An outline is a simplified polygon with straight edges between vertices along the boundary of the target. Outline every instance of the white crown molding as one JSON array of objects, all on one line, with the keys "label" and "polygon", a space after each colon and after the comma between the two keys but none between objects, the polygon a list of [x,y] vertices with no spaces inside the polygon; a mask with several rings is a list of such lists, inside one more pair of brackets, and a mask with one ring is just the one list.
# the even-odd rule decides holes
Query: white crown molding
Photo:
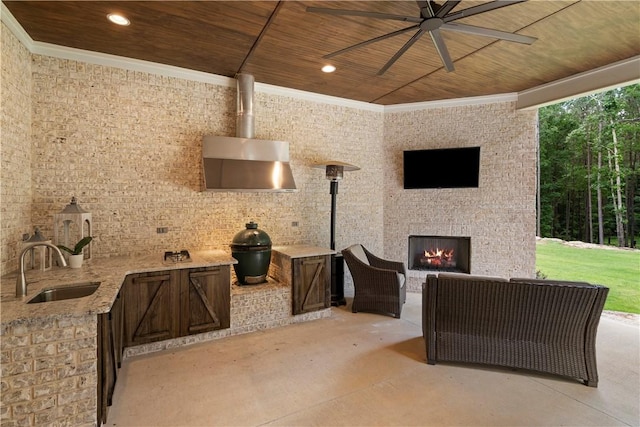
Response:
[{"label": "white crown molding", "polygon": [[506,93],[508,94],[503,94],[462,98],[443,100],[413,103],[389,105],[385,107],[385,113],[392,112],[403,112],[414,111],[438,108],[450,108],[454,107],[475,105],[499,103],[512,102],[516,102],[518,98],[517,93]]},{"label": "white crown molding", "polygon": [[640,55],[588,71],[532,88],[518,93],[517,109],[534,109],[599,92],[640,82]]},{"label": "white crown molding", "polygon": [[2,2],[0,0],[0,21],[5,24],[8,28],[21,43],[31,52],[32,52],[33,45],[34,41],[23,28]]},{"label": "white crown molding", "polygon": [[34,42],[34,47],[31,52],[35,54],[83,62],[92,64],[160,75],[167,77],[173,77],[187,80],[213,84],[221,86],[236,87],[235,79],[213,74],[188,69],[141,60],[67,47],[39,42]]},{"label": "white crown molding", "polygon": [[[90,51],[39,42],[34,42],[30,53],[94,64],[142,72],[223,86],[236,87],[236,79],[228,77],[157,63]],[[264,93],[317,102],[379,112],[385,111],[383,106],[336,97],[260,83],[255,83],[255,91]]]},{"label": "white crown molding", "polygon": [[321,103],[359,109],[368,111],[384,113],[386,111],[386,107],[382,105],[353,100],[310,92],[288,88],[261,83],[255,83],[256,92],[257,91],[273,95],[281,96]]}]

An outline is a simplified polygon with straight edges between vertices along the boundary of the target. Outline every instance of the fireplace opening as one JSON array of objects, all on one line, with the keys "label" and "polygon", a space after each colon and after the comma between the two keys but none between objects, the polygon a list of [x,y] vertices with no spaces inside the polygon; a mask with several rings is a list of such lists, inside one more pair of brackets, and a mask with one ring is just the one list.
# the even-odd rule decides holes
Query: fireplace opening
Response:
[{"label": "fireplace opening", "polygon": [[414,270],[440,271],[451,272],[470,273],[470,237],[442,236],[417,236],[413,235],[409,237],[409,245],[408,261],[409,269]]}]

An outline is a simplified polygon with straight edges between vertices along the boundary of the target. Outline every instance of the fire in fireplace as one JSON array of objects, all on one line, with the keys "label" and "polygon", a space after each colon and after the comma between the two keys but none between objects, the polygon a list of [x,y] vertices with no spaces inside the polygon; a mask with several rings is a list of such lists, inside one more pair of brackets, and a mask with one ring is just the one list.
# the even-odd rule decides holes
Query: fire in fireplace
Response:
[{"label": "fire in fireplace", "polygon": [[410,269],[417,270],[448,271],[453,272],[470,273],[470,237],[442,236],[409,236],[409,253],[408,264]]},{"label": "fire in fireplace", "polygon": [[423,255],[420,259],[420,264],[426,264],[430,266],[448,268],[456,266],[455,249],[443,249],[437,248],[435,249],[425,250]]}]

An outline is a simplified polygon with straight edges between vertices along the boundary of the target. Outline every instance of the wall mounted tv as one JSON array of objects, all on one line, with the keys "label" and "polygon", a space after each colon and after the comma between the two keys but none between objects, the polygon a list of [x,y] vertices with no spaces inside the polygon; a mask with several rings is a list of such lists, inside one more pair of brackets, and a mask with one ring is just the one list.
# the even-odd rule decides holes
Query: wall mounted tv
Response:
[{"label": "wall mounted tv", "polygon": [[443,188],[477,188],[479,184],[480,154],[480,147],[464,147],[464,148],[408,150],[403,152],[404,189]]}]

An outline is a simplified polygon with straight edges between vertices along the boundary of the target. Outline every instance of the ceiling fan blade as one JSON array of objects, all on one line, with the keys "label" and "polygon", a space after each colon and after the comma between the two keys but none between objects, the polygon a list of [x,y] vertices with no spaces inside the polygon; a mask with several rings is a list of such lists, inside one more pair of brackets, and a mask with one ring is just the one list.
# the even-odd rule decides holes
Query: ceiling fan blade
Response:
[{"label": "ceiling fan blade", "polygon": [[429,32],[434,45],[438,53],[447,72],[454,71],[454,66],[449,54],[448,50],[440,33],[439,29],[434,29]]},{"label": "ceiling fan blade", "polygon": [[416,1],[417,4],[420,9],[421,18],[425,19],[430,18],[435,16],[435,12],[433,8],[433,5],[431,1],[417,0]]},{"label": "ceiling fan blade", "polygon": [[420,29],[418,25],[414,26],[408,27],[400,30],[367,40],[331,53],[323,56],[323,58],[327,59],[367,45],[392,37],[402,34],[408,31]]},{"label": "ceiling fan blade", "polygon": [[445,23],[475,15],[497,9],[504,7],[509,6],[527,1],[528,0],[496,0],[476,6],[471,7],[457,12],[452,13],[442,18]]},{"label": "ceiling fan blade", "polygon": [[447,0],[443,5],[436,13],[435,16],[439,18],[442,18],[448,14],[451,10],[457,6],[460,2],[459,0]]},{"label": "ceiling fan blade", "polygon": [[398,50],[390,60],[378,71],[377,75],[383,75],[402,55],[417,41],[424,35],[425,31],[423,30],[419,30],[408,40],[402,48]]},{"label": "ceiling fan blade", "polygon": [[416,4],[417,3],[419,8],[422,9],[428,7],[429,7],[429,1],[425,0],[416,0]]},{"label": "ceiling fan blade", "polygon": [[379,19],[386,19],[402,21],[407,22],[419,23],[423,20],[421,18],[397,15],[374,12],[368,11],[348,10],[344,10],[325,8],[311,7],[307,7],[306,11],[314,13],[321,13],[333,15],[360,16]]},{"label": "ceiling fan blade", "polygon": [[503,40],[521,43],[530,45],[537,40],[537,38],[523,35],[506,32],[497,30],[457,23],[445,23],[439,28],[441,29],[470,34],[495,38]]}]

